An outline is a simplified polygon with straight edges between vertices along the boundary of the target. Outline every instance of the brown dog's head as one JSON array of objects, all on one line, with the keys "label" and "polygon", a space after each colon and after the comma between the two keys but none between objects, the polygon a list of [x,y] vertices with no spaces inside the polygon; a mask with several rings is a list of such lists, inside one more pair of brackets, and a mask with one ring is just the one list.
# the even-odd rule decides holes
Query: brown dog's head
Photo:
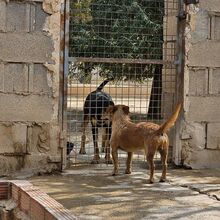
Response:
[{"label": "brown dog's head", "polygon": [[113,106],[109,106],[103,114],[102,117],[102,119],[105,119],[112,120],[113,115],[117,112],[123,113],[124,115],[128,115],[129,113],[129,107],[125,105],[115,105]]}]

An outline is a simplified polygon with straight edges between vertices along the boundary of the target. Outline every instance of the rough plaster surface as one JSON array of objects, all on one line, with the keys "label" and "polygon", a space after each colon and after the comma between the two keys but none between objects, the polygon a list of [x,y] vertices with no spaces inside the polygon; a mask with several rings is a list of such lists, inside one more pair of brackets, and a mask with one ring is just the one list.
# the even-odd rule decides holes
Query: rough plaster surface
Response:
[{"label": "rough plaster surface", "polygon": [[220,118],[219,117],[220,107],[219,86],[218,82],[220,79],[218,67],[220,62],[219,58],[220,46],[218,39],[218,31],[220,27],[218,21],[218,13],[220,10],[220,1],[201,0],[199,5],[191,5],[187,7],[188,12],[187,23],[185,31],[185,60],[184,83],[184,121],[182,123],[182,128],[180,138],[182,141],[181,158],[183,164],[193,168],[209,168],[220,167],[220,157],[219,142],[220,138],[219,127]]},{"label": "rough plaster surface", "polygon": [[200,0],[200,6],[201,8],[206,10],[209,11],[216,12],[220,12],[220,1],[218,0]]},{"label": "rough plaster surface", "polygon": [[[17,170],[32,170],[35,172],[49,172],[55,169],[60,169],[61,156],[60,143],[60,128],[58,120],[59,92],[60,57],[61,27],[61,6],[62,0],[52,1],[44,1],[38,0],[34,1],[10,1],[8,2],[0,0],[0,100],[0,130],[4,135],[0,137],[0,144],[1,154],[0,175],[6,175]],[[3,153],[10,154],[23,153],[23,156],[4,156]]]}]

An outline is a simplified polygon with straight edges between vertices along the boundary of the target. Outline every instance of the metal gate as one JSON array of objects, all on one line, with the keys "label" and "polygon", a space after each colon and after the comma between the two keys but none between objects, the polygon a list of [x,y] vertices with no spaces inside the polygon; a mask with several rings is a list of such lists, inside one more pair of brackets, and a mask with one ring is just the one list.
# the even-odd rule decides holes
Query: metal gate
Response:
[{"label": "metal gate", "polygon": [[[91,122],[89,122],[85,130],[85,136],[83,136],[84,128],[84,117],[83,108],[85,100],[88,94],[95,90],[106,78],[110,81],[104,86],[103,91],[109,94],[115,104],[124,104],[129,106],[131,114],[132,121],[137,122],[146,120],[161,123],[171,114],[175,100],[176,84],[176,68],[175,64],[176,56],[177,24],[178,0],[69,0],[67,6],[69,9],[67,23],[69,30],[69,46],[67,86],[67,148],[73,149],[69,157],[74,164],[81,163],[91,163],[95,153]],[[99,136],[96,136],[99,148],[100,164],[106,164],[105,152],[102,152],[103,140],[106,141],[106,133],[102,133],[102,124],[98,129]],[[141,161],[145,160],[143,153],[138,153],[134,156],[134,161]],[[121,151],[119,157],[124,158],[125,154]],[[85,145],[85,151],[81,149],[83,141]]]}]

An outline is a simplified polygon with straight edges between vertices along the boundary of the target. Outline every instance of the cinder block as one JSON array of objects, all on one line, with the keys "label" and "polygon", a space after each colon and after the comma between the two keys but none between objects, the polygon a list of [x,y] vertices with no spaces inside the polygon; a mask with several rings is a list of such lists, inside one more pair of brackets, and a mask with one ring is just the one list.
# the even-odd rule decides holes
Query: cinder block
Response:
[{"label": "cinder block", "polygon": [[214,31],[213,35],[214,33],[214,39],[216,40],[220,40],[220,16],[214,16],[213,19],[214,24],[212,25],[214,26],[213,28],[214,30],[212,31]]},{"label": "cinder block", "polygon": [[189,163],[188,165],[192,167],[194,169],[215,168],[219,168],[220,164],[220,159],[219,161],[220,155],[220,151],[216,150],[215,151],[207,149],[206,150],[202,150],[198,149],[191,152]]},{"label": "cinder block", "polygon": [[189,74],[189,94],[192,95],[203,95],[208,94],[208,69],[190,69]]},{"label": "cinder block", "polygon": [[212,41],[206,40],[208,41],[203,41],[192,45],[192,46],[189,51],[188,60],[188,64],[189,66],[202,67],[220,67],[220,58],[219,54],[220,48],[220,41]]},{"label": "cinder block", "polygon": [[[50,151],[50,140],[53,139],[50,135],[50,124],[42,124],[40,125],[34,125],[30,127],[28,127],[28,132],[27,139],[28,137],[28,142],[27,146],[29,150],[29,152],[34,153],[39,153],[40,149],[41,150],[44,152]],[[42,142],[42,146],[41,144]],[[47,150],[48,148],[49,150]]]},{"label": "cinder block", "polygon": [[210,17],[207,11],[205,10],[200,10],[196,15],[192,15],[191,18],[191,23],[190,21],[191,27],[191,37],[192,35],[191,42],[193,43],[202,42],[200,41],[205,41],[210,38]]},{"label": "cinder block", "polygon": [[3,153],[10,153],[15,152],[19,153],[26,152],[26,145],[27,137],[26,139],[27,130],[27,126],[24,124],[16,123],[18,124],[14,124],[8,125],[0,124],[0,132],[1,136],[0,141],[0,152]]},{"label": "cinder block", "polygon": [[41,64],[36,64],[32,67],[34,68],[33,83],[33,91],[36,93],[47,93],[51,95],[52,95],[52,90],[49,86],[48,77],[47,69]]},{"label": "cinder block", "polygon": [[36,11],[35,16],[36,14],[35,21],[35,31],[42,31],[47,17],[49,15],[43,10],[42,6],[42,3],[36,3],[36,9],[35,9]]},{"label": "cinder block", "polygon": [[18,2],[14,1],[10,1],[9,3],[8,1],[7,7],[6,20],[7,32],[13,32],[17,31],[24,32],[28,32],[29,30],[29,17],[28,8],[26,3]]},{"label": "cinder block", "polygon": [[220,118],[216,116],[219,114],[220,110],[220,101],[219,97],[195,97],[189,96],[188,99],[189,107],[185,114],[186,120],[186,121],[203,122],[220,122]]},{"label": "cinder block", "polygon": [[[11,122],[15,121],[26,122],[46,122],[50,121],[53,114],[53,112],[52,97],[48,97],[47,95],[28,95],[28,96],[12,94],[0,94],[0,113],[1,111],[0,117],[0,121],[6,121]],[[5,106],[7,106],[7,111],[5,107]]]},{"label": "cinder block", "polygon": [[1,46],[0,55],[0,60],[2,60],[8,62],[21,62],[40,63],[51,62],[50,57],[53,50],[53,44],[51,38],[42,33],[37,32],[33,34],[29,33],[0,33],[0,48]]},{"label": "cinder block", "polygon": [[220,123],[209,123],[207,129],[207,148],[210,149],[216,149],[220,150]]},{"label": "cinder block", "polygon": [[25,64],[13,64],[9,63],[11,64],[6,64],[4,70],[5,68],[4,75],[4,92],[28,92],[28,78],[29,80],[28,73],[28,66]]},{"label": "cinder block", "polygon": [[6,1],[0,1],[0,32],[5,32],[6,30]]},{"label": "cinder block", "polygon": [[190,122],[192,123],[187,122],[181,132],[181,139],[184,140],[188,140],[189,144],[192,149],[201,149],[199,150],[205,149],[206,145],[206,124],[204,123],[200,123]]},{"label": "cinder block", "polygon": [[2,63],[0,63],[0,91],[4,91],[4,79],[5,65]]},{"label": "cinder block", "polygon": [[220,1],[218,0],[202,0],[198,1],[201,3],[199,5],[201,9],[204,9],[208,11],[219,12],[220,12]]},{"label": "cinder block", "polygon": [[214,69],[210,69],[209,72],[209,93],[212,94],[220,94],[220,68],[216,68]]}]

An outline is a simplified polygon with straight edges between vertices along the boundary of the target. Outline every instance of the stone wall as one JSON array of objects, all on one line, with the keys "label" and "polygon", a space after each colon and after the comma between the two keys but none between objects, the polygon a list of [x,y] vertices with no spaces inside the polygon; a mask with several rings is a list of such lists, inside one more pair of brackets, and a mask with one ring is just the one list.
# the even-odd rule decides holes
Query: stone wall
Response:
[{"label": "stone wall", "polygon": [[182,163],[193,168],[220,167],[220,0],[200,0],[200,4],[187,6],[187,22],[185,32],[185,41],[186,45],[184,81],[184,120],[182,124],[182,130],[181,134],[182,146],[181,154]]},{"label": "stone wall", "polygon": [[61,95],[59,88],[60,72],[61,62],[60,64],[61,6],[61,0],[50,0],[8,1],[0,0],[0,103],[0,175],[6,175],[17,170],[32,170],[38,172],[42,170],[43,172],[50,171],[54,169],[60,169],[61,158],[60,137],[60,127],[61,122],[59,119],[59,98]]}]

